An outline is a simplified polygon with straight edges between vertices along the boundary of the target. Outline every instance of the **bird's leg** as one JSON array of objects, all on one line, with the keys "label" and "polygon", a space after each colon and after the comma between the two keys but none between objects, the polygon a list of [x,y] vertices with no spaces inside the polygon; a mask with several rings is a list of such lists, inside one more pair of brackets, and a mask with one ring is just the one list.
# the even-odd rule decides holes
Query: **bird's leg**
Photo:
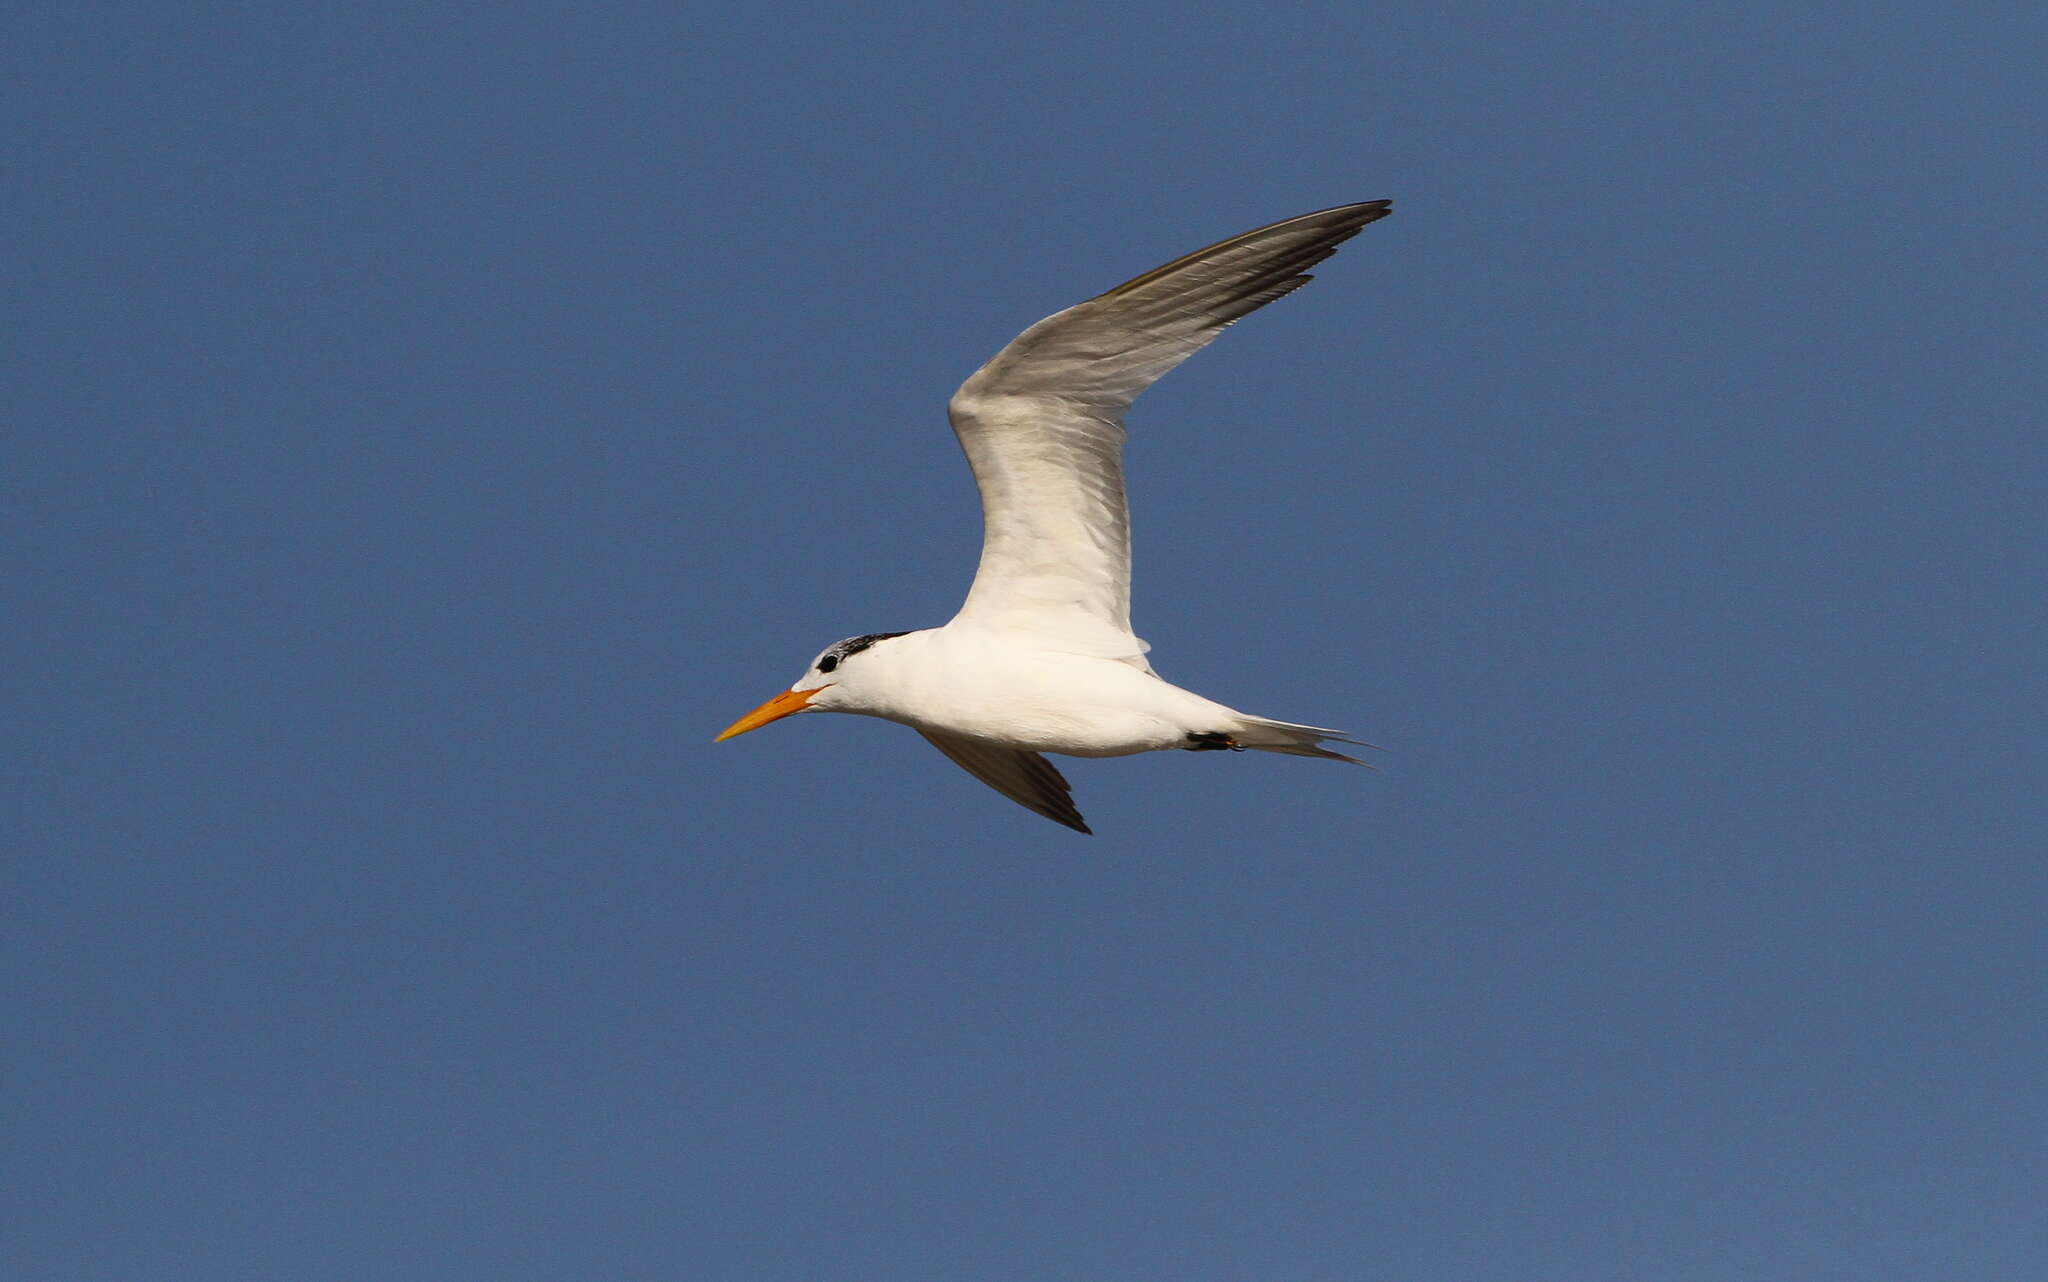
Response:
[{"label": "bird's leg", "polygon": [[1220,732],[1190,732],[1187,736],[1188,742],[1186,748],[1191,751],[1222,750],[1243,751],[1246,750],[1229,736]]}]

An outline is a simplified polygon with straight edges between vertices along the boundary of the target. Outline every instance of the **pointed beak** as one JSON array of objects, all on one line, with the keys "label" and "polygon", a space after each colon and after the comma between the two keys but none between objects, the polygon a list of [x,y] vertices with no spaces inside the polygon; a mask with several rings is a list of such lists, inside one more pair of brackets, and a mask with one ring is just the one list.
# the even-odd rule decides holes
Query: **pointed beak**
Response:
[{"label": "pointed beak", "polygon": [[774,697],[741,718],[717,736],[714,742],[720,742],[758,728],[771,722],[800,711],[825,687],[801,691],[791,690]]}]

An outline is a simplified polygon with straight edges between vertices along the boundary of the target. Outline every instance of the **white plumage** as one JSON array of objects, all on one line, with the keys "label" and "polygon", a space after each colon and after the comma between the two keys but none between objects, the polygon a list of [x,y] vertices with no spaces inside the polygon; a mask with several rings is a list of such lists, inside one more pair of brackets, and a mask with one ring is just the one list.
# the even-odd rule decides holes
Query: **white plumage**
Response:
[{"label": "white plumage", "polygon": [[824,651],[795,685],[725,730],[722,740],[796,712],[836,711],[875,716],[913,726],[956,763],[1012,800],[1079,831],[1088,832],[1063,779],[1041,752],[1100,758],[1161,749],[1254,749],[1356,762],[1318,745],[1326,740],[1357,743],[1334,731],[1249,716],[1167,683],[1153,672],[1129,621],[1130,540],[1122,470],[1123,414],[1142,391],[1243,316],[1308,282],[1306,271],[1391,208],[1376,200],[1313,213],[1260,228],[1194,252],[1029,327],[965,382],[952,399],[949,415],[981,492],[985,532],[978,572],[959,614],[939,629],[851,638]]}]

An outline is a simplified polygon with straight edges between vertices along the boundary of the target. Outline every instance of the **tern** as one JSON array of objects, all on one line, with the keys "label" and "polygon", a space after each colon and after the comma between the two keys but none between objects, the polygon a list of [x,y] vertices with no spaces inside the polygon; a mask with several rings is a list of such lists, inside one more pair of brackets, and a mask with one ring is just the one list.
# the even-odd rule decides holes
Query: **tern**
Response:
[{"label": "tern", "polygon": [[949,403],[950,421],[980,489],[985,537],[976,575],[960,612],[940,628],[852,636],[825,649],[791,687],[733,723],[716,738],[722,741],[793,714],[837,711],[908,724],[959,766],[1006,797],[1077,832],[1090,833],[1062,775],[1042,754],[1106,758],[1158,750],[1255,750],[1366,764],[1320,745],[1335,742],[1371,747],[1338,731],[1251,716],[1171,684],[1155,674],[1129,620],[1130,541],[1122,462],[1123,416],[1137,396],[1240,318],[1308,283],[1310,269],[1391,208],[1383,199],[1314,212],[1258,228],[1186,255],[1029,327],[963,384]]}]

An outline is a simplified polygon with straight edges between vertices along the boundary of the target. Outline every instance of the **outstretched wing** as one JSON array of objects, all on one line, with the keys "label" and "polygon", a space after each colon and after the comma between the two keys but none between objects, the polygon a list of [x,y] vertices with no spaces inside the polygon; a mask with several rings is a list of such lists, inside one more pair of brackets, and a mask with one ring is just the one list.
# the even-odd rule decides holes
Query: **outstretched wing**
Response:
[{"label": "outstretched wing", "polygon": [[1121,458],[1122,416],[1138,394],[1243,316],[1307,283],[1306,269],[1329,257],[1338,245],[1390,211],[1390,201],[1374,201],[1308,214],[1251,231],[1187,255],[1031,326],[963,384],[950,403],[950,417],[980,488],[986,528],[977,576],[955,623],[1037,633],[1063,650],[1142,661],[1144,645],[1132,634],[1129,619],[1129,536]]},{"label": "outstretched wing", "polygon": [[1040,754],[919,728],[920,733],[950,759],[989,786],[1026,808],[1084,834],[1092,833],[1071,801],[1069,785],[1057,769]]}]

